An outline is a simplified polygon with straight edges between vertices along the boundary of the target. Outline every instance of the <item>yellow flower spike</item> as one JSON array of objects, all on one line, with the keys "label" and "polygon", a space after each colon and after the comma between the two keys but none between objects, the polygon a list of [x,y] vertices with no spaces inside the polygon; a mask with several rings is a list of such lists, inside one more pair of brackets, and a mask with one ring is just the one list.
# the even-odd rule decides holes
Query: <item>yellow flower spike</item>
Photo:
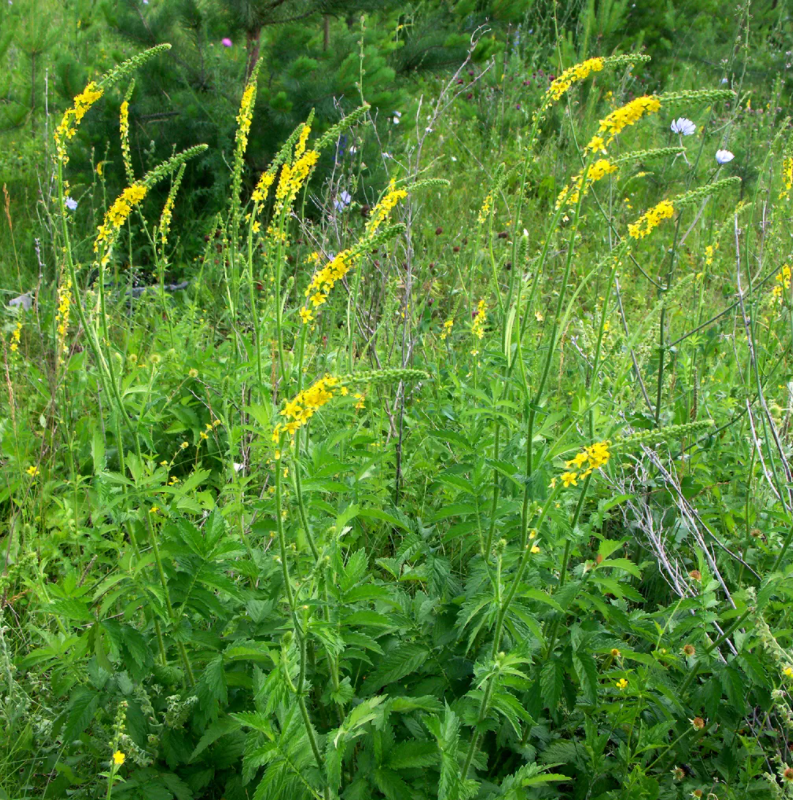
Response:
[{"label": "yellow flower spike", "polygon": [[120,109],[120,133],[122,156],[123,161],[127,175],[130,181],[132,180],[134,175],[132,165],[130,141],[129,140],[129,103],[126,98],[122,103]]},{"label": "yellow flower spike", "polygon": [[373,210],[366,228],[366,238],[370,238],[379,228],[399,201],[407,197],[407,191],[395,188],[395,181],[393,178],[389,185],[389,190],[376,206]]},{"label": "yellow flower spike", "polygon": [[784,187],[783,191],[779,195],[779,200],[789,200],[793,189],[793,155],[783,158],[782,176]]},{"label": "yellow flower spike", "polygon": [[98,253],[103,250],[103,263],[107,263],[109,253],[118,231],[124,224],[130,215],[134,207],[140,204],[147,194],[147,187],[142,183],[137,183],[126,188],[107,211],[102,224],[98,229],[98,234],[94,244],[94,251]]},{"label": "yellow flower spike", "polygon": [[[486,304],[484,300],[480,300],[478,304],[475,317],[471,327],[472,335],[481,341],[484,336],[484,328],[486,320]],[[472,354],[477,354],[472,351]]]},{"label": "yellow flower spike", "polygon": [[15,327],[11,335],[10,351],[15,354],[18,351],[21,340],[22,322],[18,320]]},{"label": "yellow flower spike", "polygon": [[[591,139],[585,151],[590,152],[603,151],[606,145],[610,144],[616,136],[627,127],[636,123],[646,114],[655,113],[662,107],[658,97],[651,95],[639,97],[611,113],[599,122],[597,135]],[[604,140],[605,136],[609,137]]]},{"label": "yellow flower spike", "polygon": [[561,191],[556,202],[557,209],[566,204],[574,204],[578,202],[580,198],[582,190],[585,192],[596,182],[600,180],[604,177],[617,171],[617,166],[605,158],[601,158],[592,164],[587,172],[585,186],[583,175],[578,175],[573,178],[570,185]]},{"label": "yellow flower spike", "polygon": [[66,111],[54,134],[55,144],[55,159],[63,165],[68,164],[67,145],[69,140],[73,138],[82,119],[90,108],[103,96],[103,90],[92,80],[80,94],[75,97],[73,107]]},{"label": "yellow flower spike", "polygon": [[552,82],[547,91],[545,100],[543,106],[549,105],[553,102],[558,101],[575,84],[585,79],[593,72],[598,72],[602,70],[604,66],[604,62],[602,58],[592,58],[567,69]]},{"label": "yellow flower spike", "polygon": [[649,235],[663,220],[671,218],[674,213],[674,205],[668,200],[663,200],[640,217],[635,223],[629,224],[628,228],[630,236],[635,239],[643,238]]}]

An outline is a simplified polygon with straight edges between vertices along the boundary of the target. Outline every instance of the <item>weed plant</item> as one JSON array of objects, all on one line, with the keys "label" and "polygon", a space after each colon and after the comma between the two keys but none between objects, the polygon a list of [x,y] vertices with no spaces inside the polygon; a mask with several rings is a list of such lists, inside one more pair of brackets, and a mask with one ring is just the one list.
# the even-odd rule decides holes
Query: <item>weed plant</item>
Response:
[{"label": "weed plant", "polygon": [[[790,228],[793,146],[776,83],[756,116],[736,79],[715,87],[641,93],[636,75],[653,70],[642,54],[596,57],[531,81],[513,57],[504,57],[502,74],[476,74],[468,61],[422,103],[405,149],[380,156],[389,180],[378,193],[366,181],[361,146],[375,134],[366,104],[317,137],[309,116],[247,189],[245,159],[260,77],[255,67],[241,97],[226,210],[207,223],[202,252],[184,285],[171,282],[180,186],[200,143],[141,174],[128,156],[131,74],[164,52],[159,46],[87,85],[56,129],[51,155],[56,199],[45,215],[58,265],[55,284],[43,280],[3,318],[2,623],[0,627],[0,797],[264,800],[538,798],[793,797],[790,592],[793,527]],[[107,198],[103,173],[76,207],[69,188],[70,144],[84,118],[116,91],[120,104],[119,134],[125,190]],[[484,140],[491,153],[485,183],[472,170]],[[164,206],[153,207],[150,189],[169,186]],[[470,122],[489,105],[494,109],[484,130]],[[327,182],[311,182],[318,163],[330,165]]]}]

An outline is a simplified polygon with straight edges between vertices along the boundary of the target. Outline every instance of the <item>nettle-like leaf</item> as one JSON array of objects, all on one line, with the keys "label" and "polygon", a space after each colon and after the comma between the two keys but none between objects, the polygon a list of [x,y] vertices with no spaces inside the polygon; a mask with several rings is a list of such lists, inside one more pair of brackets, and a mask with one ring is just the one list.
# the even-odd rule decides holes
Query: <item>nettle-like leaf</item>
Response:
[{"label": "nettle-like leaf", "polygon": [[477,782],[471,779],[464,779],[461,774],[460,757],[460,721],[456,714],[447,706],[442,717],[435,716],[427,718],[425,722],[426,727],[436,740],[440,756],[440,775],[438,787],[438,800],[467,800],[475,795],[478,787]]},{"label": "nettle-like leaf", "polygon": [[391,651],[386,652],[374,672],[368,675],[363,690],[366,695],[371,694],[383,687],[398,681],[420,670],[430,656],[430,652],[426,646],[420,644],[406,643],[398,646]]}]

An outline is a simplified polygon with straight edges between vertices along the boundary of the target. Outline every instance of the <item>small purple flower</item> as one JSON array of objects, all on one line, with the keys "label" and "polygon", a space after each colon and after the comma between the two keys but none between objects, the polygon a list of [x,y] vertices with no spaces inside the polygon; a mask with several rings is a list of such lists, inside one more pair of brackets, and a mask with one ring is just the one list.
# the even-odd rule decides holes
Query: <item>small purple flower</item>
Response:
[{"label": "small purple flower", "polygon": [[233,46],[233,43],[231,39],[227,37],[224,37],[221,42],[223,46],[229,48]]},{"label": "small purple flower", "polygon": [[67,208],[72,211],[76,210],[78,206],[78,202],[68,195],[65,199],[65,204]]},{"label": "small purple flower", "polygon": [[345,190],[340,193],[339,198],[334,201],[334,205],[337,211],[341,212],[345,210],[350,204],[352,200],[350,193]]},{"label": "small purple flower", "polygon": [[734,158],[734,154],[727,150],[722,149],[717,151],[715,156],[716,160],[719,165],[723,165],[733,160]]}]

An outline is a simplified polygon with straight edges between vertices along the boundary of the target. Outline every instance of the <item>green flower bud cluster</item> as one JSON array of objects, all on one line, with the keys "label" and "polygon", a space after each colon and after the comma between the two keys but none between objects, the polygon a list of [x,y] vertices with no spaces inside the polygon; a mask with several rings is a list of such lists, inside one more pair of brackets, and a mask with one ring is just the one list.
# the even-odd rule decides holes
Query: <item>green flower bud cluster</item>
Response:
[{"label": "green flower bud cluster", "polygon": [[666,427],[662,429],[641,432],[618,438],[612,442],[612,450],[624,449],[640,445],[647,445],[670,440],[683,438],[706,431],[715,425],[713,420],[708,419]]},{"label": "green flower bud cluster", "polygon": [[715,183],[699,187],[675,198],[673,202],[676,208],[683,206],[694,205],[700,201],[728,187],[740,184],[741,180],[738,176],[733,176],[715,182]]}]

